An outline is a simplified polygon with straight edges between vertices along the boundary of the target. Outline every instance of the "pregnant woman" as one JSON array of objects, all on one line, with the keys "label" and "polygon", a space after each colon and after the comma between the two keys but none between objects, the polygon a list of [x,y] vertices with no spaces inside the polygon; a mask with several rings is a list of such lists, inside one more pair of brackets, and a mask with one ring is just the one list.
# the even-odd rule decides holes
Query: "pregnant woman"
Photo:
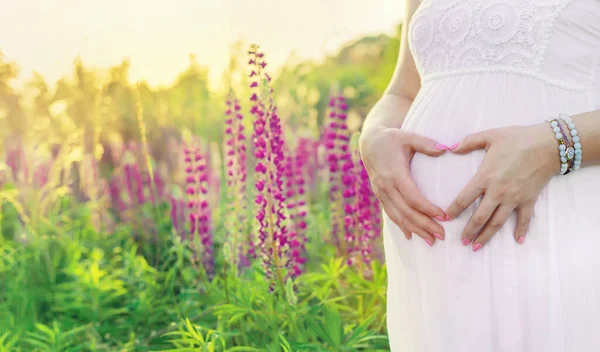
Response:
[{"label": "pregnant woman", "polygon": [[384,241],[388,275],[387,325],[393,352],[600,352],[600,154],[600,0],[408,0],[398,65],[386,92],[367,117],[360,142],[362,156],[384,211]]}]

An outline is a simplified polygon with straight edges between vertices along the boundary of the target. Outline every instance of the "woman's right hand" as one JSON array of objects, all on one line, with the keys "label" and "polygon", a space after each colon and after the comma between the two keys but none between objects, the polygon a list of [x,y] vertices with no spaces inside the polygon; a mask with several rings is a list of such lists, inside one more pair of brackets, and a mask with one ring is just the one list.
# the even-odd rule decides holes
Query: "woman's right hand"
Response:
[{"label": "woman's right hand", "polygon": [[410,168],[410,162],[416,152],[425,154],[434,157],[444,154],[448,147],[423,136],[396,128],[385,128],[374,125],[360,135],[360,148],[361,156],[370,178],[373,189],[390,219],[399,226],[408,240],[414,233],[421,237],[432,247],[436,237],[443,241],[445,234],[443,227],[432,218],[442,221],[446,220],[446,215],[440,207],[434,205],[421,194],[411,177]]}]

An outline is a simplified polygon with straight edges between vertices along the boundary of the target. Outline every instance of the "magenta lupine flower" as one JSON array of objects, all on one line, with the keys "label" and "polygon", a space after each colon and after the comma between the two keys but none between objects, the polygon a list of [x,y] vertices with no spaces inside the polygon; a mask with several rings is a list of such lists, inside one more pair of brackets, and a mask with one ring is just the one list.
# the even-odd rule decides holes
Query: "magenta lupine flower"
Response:
[{"label": "magenta lupine flower", "polygon": [[238,100],[229,94],[227,101],[225,132],[226,136],[225,145],[226,177],[229,194],[229,199],[231,203],[231,223],[227,227],[230,245],[233,257],[228,259],[235,265],[238,264],[238,267],[244,267],[249,264],[249,260],[248,256],[255,256],[252,238],[243,238],[244,235],[248,233],[247,228],[246,210],[247,210],[246,186],[247,172],[247,155],[246,140],[243,122],[243,116],[241,113],[241,107]]},{"label": "magenta lupine flower", "polygon": [[318,148],[320,141],[305,137],[300,137],[298,140],[298,144],[295,152],[296,154],[296,161],[297,165],[302,165],[302,171],[304,174],[305,186],[307,193],[312,190],[317,186],[317,177],[319,165],[318,156]]},{"label": "magenta lupine flower", "polygon": [[368,265],[371,261],[371,256],[373,249],[374,240],[380,236],[381,230],[381,214],[378,201],[372,190],[368,174],[362,160],[358,159],[357,186],[357,211],[360,233],[360,252],[363,262]]},{"label": "magenta lupine flower", "polygon": [[198,182],[198,173],[195,166],[194,156],[198,152],[187,147],[184,150],[185,185],[187,213],[188,223],[188,230],[187,237],[182,237],[181,240],[184,241],[186,240],[193,241],[196,230],[196,210],[198,206],[198,198],[197,194]]},{"label": "magenta lupine flower", "polygon": [[213,240],[212,217],[211,211],[208,200],[208,186],[210,177],[208,159],[207,155],[202,155],[198,149],[194,158],[196,165],[196,170],[198,173],[198,184],[197,191],[199,202],[197,208],[198,233],[201,246],[201,257],[202,263],[209,277],[212,277],[214,273],[214,255]]},{"label": "magenta lupine flower", "polygon": [[[208,157],[201,152],[200,148],[196,147],[185,147],[183,152],[184,156],[185,184],[185,190],[187,202],[185,204],[188,224],[187,239],[185,236],[185,230],[180,232],[182,241],[189,241],[194,252],[194,260],[200,260],[208,276],[212,277],[214,270],[214,257],[212,227],[212,216],[209,201],[209,196],[208,192],[210,177],[210,169],[208,163]],[[174,210],[172,210],[172,215],[176,215]],[[194,237],[198,234],[198,238]]]},{"label": "magenta lupine flower", "polygon": [[250,99],[252,103],[251,112],[255,118],[253,139],[254,145],[254,155],[256,159],[256,188],[258,192],[255,201],[257,208],[256,218],[259,223],[258,245],[261,250],[267,278],[270,282],[270,290],[274,290],[275,280],[283,287],[284,271],[286,265],[289,245],[288,233],[285,223],[284,206],[285,196],[283,192],[283,176],[285,169],[285,161],[281,125],[272,97],[272,89],[269,83],[270,78],[263,72],[266,65],[263,54],[258,51],[258,46],[254,45],[249,50],[251,71],[255,73],[252,77],[257,84],[253,87],[255,91]]},{"label": "magenta lupine flower", "polygon": [[343,222],[344,218],[343,199],[340,193],[342,186],[343,179],[342,166],[347,156],[347,145],[344,138],[345,132],[341,127],[338,119],[339,109],[338,99],[335,97],[331,97],[328,104],[329,108],[328,118],[325,125],[323,141],[325,148],[325,155],[327,166],[329,185],[330,214],[331,228],[331,239],[334,245],[340,249],[342,255],[346,253],[346,241],[339,238],[341,230],[344,226]]},{"label": "magenta lupine flower", "polygon": [[302,273],[302,269],[306,261],[306,215],[307,211],[306,204],[306,199],[305,178],[303,174],[307,159],[306,155],[302,154],[303,150],[299,146],[295,154],[289,153],[286,159],[285,175],[286,181],[286,190],[287,208],[290,215],[289,247],[290,255],[287,264],[288,270],[288,277],[294,279]]}]

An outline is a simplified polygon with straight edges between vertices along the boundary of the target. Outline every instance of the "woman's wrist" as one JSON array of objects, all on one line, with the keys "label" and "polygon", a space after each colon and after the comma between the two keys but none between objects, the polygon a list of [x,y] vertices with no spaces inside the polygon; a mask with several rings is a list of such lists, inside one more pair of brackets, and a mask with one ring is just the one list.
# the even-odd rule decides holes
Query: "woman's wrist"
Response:
[{"label": "woman's wrist", "polygon": [[540,152],[539,159],[543,164],[542,169],[552,175],[559,175],[561,168],[561,161],[559,151],[559,144],[552,129],[547,122],[542,123],[531,126],[530,134],[532,138],[533,147]]}]

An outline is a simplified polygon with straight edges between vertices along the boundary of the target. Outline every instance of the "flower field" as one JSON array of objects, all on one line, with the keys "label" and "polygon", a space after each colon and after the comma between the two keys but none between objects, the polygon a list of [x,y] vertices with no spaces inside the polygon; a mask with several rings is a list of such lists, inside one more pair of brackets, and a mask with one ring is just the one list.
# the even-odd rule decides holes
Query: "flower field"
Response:
[{"label": "flower field", "polygon": [[252,44],[231,70],[232,83],[222,95],[213,94],[200,83],[205,73],[194,64],[178,78],[175,89],[151,89],[142,82],[134,85],[126,81],[127,62],[100,76],[76,62],[73,77],[50,89],[40,77],[32,83],[35,93],[28,99],[18,96],[1,77],[14,76],[14,66],[0,59],[0,96],[4,105],[0,173],[0,352],[17,351],[389,351],[385,327],[386,279],[381,235],[382,215],[357,149],[359,123],[352,119],[365,113],[365,103],[355,89],[337,81],[321,89],[328,93],[318,99],[324,103],[313,113],[301,113],[297,103],[286,102],[285,71],[277,80],[270,77],[268,54]]}]

